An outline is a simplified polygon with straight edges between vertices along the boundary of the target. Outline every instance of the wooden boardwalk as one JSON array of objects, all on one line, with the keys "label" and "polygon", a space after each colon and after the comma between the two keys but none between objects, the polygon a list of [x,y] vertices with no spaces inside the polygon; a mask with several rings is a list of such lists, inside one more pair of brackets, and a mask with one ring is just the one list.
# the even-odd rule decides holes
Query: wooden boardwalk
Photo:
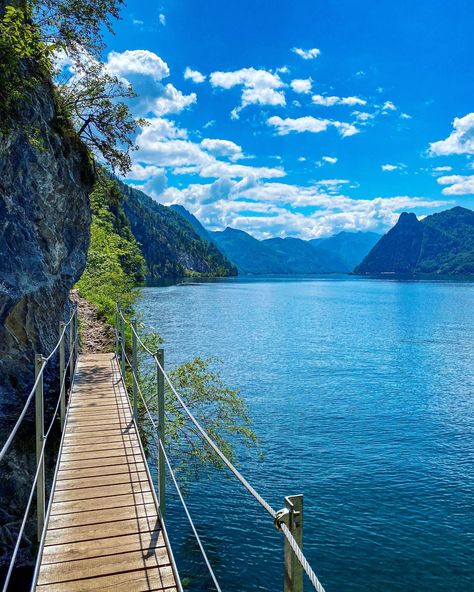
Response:
[{"label": "wooden boardwalk", "polygon": [[112,354],[80,356],[76,379],[71,398],[59,468],[41,561],[36,590],[40,592],[76,592],[97,591],[128,592],[159,591],[174,592],[178,590],[176,574],[172,566],[171,552],[165,543],[159,515],[146,469],[145,461],[132,418],[129,402],[120,380],[119,371]]}]

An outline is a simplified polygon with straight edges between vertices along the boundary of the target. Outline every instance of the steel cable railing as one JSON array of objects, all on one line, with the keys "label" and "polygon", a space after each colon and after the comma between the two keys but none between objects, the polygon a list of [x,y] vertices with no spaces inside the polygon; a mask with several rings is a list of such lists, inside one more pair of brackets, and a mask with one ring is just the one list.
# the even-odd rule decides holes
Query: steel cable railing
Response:
[{"label": "steel cable railing", "polygon": [[[193,423],[202,439],[206,442],[245,488],[271,516],[277,528],[281,530],[293,552],[312,585],[317,592],[325,592],[324,588],[303,553],[301,547],[296,540],[291,530],[285,522],[288,515],[285,511],[276,512],[272,506],[258,493],[219,448],[194,416],[174,386],[164,368],[160,363],[156,354],[148,348],[139,335],[134,324],[126,319],[121,309],[117,306],[117,311],[123,323],[129,324],[138,344],[142,347],[142,349],[152,357],[158,369],[182,408],[192,423]],[[126,355],[123,340],[121,340],[122,351],[122,355]],[[165,453],[163,445],[160,440],[160,443],[164,453]]]},{"label": "steel cable railing", "polygon": [[76,313],[76,309],[75,309],[68,322],[64,324],[64,327],[60,334],[58,341],[54,348],[47,357],[42,358],[42,366],[35,379],[35,381],[21,412],[16,422],[2,448],[0,452],[0,462],[2,461],[12,442],[27,412],[29,406],[33,398],[38,385],[42,378],[45,367],[59,348],[64,338],[67,328],[71,323],[75,317]]},{"label": "steel cable railing", "polygon": [[[69,369],[71,380],[71,388],[74,381],[76,369],[79,340],[77,308],[75,304],[73,312],[67,323],[61,323],[58,342],[46,358],[41,356],[41,364],[37,364],[38,356],[35,356],[35,381],[21,412],[0,453],[0,462],[4,458],[25,416],[32,399],[35,397],[37,418],[36,426],[38,430],[38,419],[42,428],[41,433],[36,435],[36,469],[27,502],[16,538],[15,545],[10,560],[5,580],[1,592],[7,592],[30,512],[35,493],[36,492],[37,500],[38,528],[38,539],[42,539],[44,534],[44,507],[42,513],[40,501],[45,499],[44,463],[45,451],[47,442],[65,397],[66,376]],[[48,428],[44,433],[43,388],[43,376],[45,368],[56,352],[60,349],[60,356],[63,361],[64,359],[66,329],[70,327],[70,337],[69,342],[70,350],[67,363],[60,366],[59,394]],[[38,394],[41,401],[38,409]],[[41,417],[37,417],[40,411]]]},{"label": "steel cable railing", "polygon": [[[161,440],[157,442],[153,437],[153,440],[162,452],[172,480],[192,530],[209,573],[217,592],[222,592],[219,584],[211,565],[193,520],[183,496],[168,456]],[[156,431],[158,427],[149,409],[141,389],[139,385],[139,381],[132,363],[125,350],[125,344],[116,327],[115,334],[121,355],[131,370],[133,378],[137,387],[137,391],[141,398],[150,421]],[[122,380],[125,390],[126,388],[124,377],[122,374]]]}]

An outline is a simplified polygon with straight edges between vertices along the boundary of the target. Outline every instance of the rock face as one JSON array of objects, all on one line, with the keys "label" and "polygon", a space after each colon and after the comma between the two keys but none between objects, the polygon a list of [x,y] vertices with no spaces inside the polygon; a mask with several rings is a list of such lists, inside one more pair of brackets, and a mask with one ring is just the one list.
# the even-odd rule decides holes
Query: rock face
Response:
[{"label": "rock face", "polygon": [[421,221],[412,213],[402,213],[397,223],[373,248],[361,264],[356,267],[354,273],[360,275],[388,275],[421,276],[425,275],[452,276],[474,276],[474,211],[460,207],[456,207],[449,210],[428,216]]},{"label": "rock face", "polygon": [[32,381],[34,352],[47,354],[58,340],[58,323],[67,317],[69,309],[69,290],[80,276],[85,266],[89,236],[90,216],[88,196],[93,182],[93,177],[87,154],[74,132],[57,118],[52,87],[46,83],[34,91],[22,107],[22,120],[8,137],[0,138],[0,416],[6,413],[5,405],[17,406],[25,397]]}]

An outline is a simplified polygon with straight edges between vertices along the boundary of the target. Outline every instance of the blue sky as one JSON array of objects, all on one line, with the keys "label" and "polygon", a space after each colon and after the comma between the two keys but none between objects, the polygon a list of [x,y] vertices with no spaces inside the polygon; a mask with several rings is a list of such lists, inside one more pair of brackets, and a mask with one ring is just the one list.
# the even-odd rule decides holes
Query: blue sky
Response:
[{"label": "blue sky", "polygon": [[149,125],[137,135],[138,150],[133,154],[134,168],[126,182],[142,188],[161,204],[181,203],[211,228],[238,227],[259,237],[278,236],[322,237],[341,230],[387,230],[405,209],[423,215],[457,205],[474,206],[474,88],[472,27],[474,8],[469,0],[400,2],[358,0],[228,1],[173,0],[156,3],[129,1],[113,36],[106,35],[107,50],[102,58],[111,72],[133,83],[140,97],[132,103],[133,112],[148,119]]}]

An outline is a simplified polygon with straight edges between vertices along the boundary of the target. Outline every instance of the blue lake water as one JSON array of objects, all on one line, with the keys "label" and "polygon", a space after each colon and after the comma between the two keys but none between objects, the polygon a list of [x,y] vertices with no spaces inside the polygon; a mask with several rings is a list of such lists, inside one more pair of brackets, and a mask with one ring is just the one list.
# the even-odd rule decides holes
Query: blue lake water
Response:
[{"label": "blue lake water", "polygon": [[[278,510],[287,494],[304,493],[304,551],[328,592],[435,591],[465,592],[474,590],[474,284],[449,282],[403,282],[341,277],[285,279],[239,279],[144,289],[139,306],[146,324],[153,325],[164,337],[168,368],[196,356],[221,358],[221,370],[228,384],[240,389],[248,404],[266,458],[242,451],[240,468],[252,484]],[[213,479],[202,479],[190,486],[187,500],[224,591],[282,591],[282,535],[275,530],[270,518],[237,481],[216,473]],[[213,589],[179,504],[171,494],[167,520],[179,569],[189,580],[189,590],[201,591]]]}]

